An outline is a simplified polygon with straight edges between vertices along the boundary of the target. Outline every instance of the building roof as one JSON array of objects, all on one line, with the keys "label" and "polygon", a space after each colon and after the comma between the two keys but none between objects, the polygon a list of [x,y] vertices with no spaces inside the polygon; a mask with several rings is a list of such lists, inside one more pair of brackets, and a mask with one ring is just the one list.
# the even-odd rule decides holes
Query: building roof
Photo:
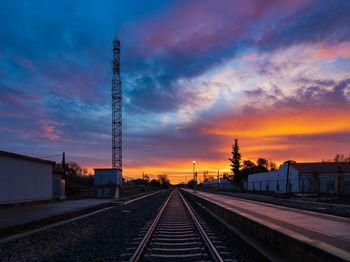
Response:
[{"label": "building roof", "polygon": [[315,173],[313,172],[320,173],[335,173],[339,171],[344,172],[350,172],[350,162],[312,162],[310,163],[299,163],[291,164],[291,166],[301,173]]},{"label": "building roof", "polygon": [[46,160],[38,158],[31,157],[23,155],[13,153],[0,150],[0,156],[5,156],[20,159],[31,161],[38,162],[46,164],[49,164],[52,165],[56,163],[53,161]]}]

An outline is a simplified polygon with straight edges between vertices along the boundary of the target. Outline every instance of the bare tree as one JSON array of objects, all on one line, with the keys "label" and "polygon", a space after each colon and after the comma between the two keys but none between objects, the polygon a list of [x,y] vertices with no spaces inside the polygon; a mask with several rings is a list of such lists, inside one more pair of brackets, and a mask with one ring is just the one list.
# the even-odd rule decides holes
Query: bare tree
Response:
[{"label": "bare tree", "polygon": [[334,158],[333,157],[333,162],[338,162],[336,163],[341,162],[350,162],[350,155],[347,157],[344,156],[344,154],[336,154]]}]

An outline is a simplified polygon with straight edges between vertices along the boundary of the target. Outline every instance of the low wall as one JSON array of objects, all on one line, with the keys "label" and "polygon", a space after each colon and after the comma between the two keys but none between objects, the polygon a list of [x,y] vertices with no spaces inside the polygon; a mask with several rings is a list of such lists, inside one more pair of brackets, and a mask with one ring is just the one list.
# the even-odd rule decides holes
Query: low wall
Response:
[{"label": "low wall", "polygon": [[344,258],[343,254],[340,254],[329,252],[330,249],[325,247],[320,242],[318,247],[315,239],[315,246],[301,239],[303,238],[295,234],[292,236],[290,235],[267,226],[254,220],[242,215],[226,209],[214,203],[189,192],[181,190],[185,196],[193,199],[211,211],[218,217],[240,232],[240,237],[248,236],[257,241],[265,248],[269,250],[286,261],[311,261],[316,262],[335,261],[350,261]]},{"label": "low wall", "polygon": [[125,197],[136,194],[141,193],[146,191],[145,186],[137,185],[122,185],[120,188],[120,196],[122,197],[126,196]]},{"label": "low wall", "polygon": [[92,187],[79,187],[75,188],[69,188],[71,189],[67,192],[67,196],[75,198],[90,198],[94,197],[94,188]]}]

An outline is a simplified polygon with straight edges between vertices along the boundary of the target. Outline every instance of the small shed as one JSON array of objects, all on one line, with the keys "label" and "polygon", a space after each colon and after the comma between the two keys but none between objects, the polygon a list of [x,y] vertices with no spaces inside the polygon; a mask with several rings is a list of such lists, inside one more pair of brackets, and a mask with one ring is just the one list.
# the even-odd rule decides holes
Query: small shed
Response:
[{"label": "small shed", "polygon": [[0,203],[5,203],[52,199],[52,171],[54,162],[37,158],[21,155],[0,150]]},{"label": "small shed", "polygon": [[112,197],[119,198],[119,188],[122,184],[122,170],[118,169],[105,169],[101,168],[103,169],[94,169],[94,179],[95,195],[98,197]]}]

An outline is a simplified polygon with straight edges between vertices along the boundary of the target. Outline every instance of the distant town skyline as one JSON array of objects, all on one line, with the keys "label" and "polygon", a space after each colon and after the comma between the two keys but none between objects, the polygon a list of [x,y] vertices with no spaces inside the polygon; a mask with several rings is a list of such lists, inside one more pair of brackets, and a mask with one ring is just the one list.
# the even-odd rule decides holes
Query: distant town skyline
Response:
[{"label": "distant town skyline", "polygon": [[98,5],[93,1],[1,1],[0,6],[1,22],[0,37],[0,150],[37,157],[46,157],[59,162],[61,152],[66,152],[67,161],[74,161],[87,168],[111,167],[111,78],[112,42],[117,32],[121,45],[121,73],[123,92],[123,165],[125,177],[140,177],[143,172],[155,175],[168,173],[173,183],[185,179],[177,173],[192,172],[192,161],[196,160],[198,170],[229,170],[229,158],[234,139],[238,138],[242,158],[256,161],[259,156],[278,163],[291,159],[301,162],[328,159],[339,153],[349,155],[350,133],[350,1],[285,0],[191,1],[130,1],[105,1]]}]

